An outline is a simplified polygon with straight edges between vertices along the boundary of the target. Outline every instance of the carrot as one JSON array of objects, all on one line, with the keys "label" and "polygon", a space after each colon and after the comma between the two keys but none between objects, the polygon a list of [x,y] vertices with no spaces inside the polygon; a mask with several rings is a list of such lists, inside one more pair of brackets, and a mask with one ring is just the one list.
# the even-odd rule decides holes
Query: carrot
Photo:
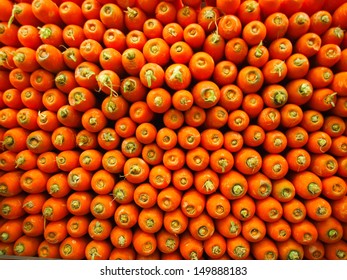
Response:
[{"label": "carrot", "polygon": [[269,49],[263,45],[262,41],[260,41],[259,44],[254,46],[250,48],[248,53],[247,56],[247,61],[250,66],[258,67],[258,68],[262,67],[268,62],[270,55]]},{"label": "carrot", "polygon": [[262,172],[268,177],[273,180],[276,180],[284,178],[288,172],[289,169],[287,160],[282,155],[274,154],[268,154],[263,157],[262,170]]},{"label": "carrot", "polygon": [[74,168],[68,173],[68,183],[69,185],[73,190],[84,191],[90,190],[91,187],[90,184],[92,176],[92,172],[84,169],[81,166]]},{"label": "carrot", "polygon": [[214,223],[212,219],[207,213],[203,212],[202,214],[197,217],[190,219],[189,226],[188,224],[188,229],[193,238],[204,241],[210,239],[213,234],[215,230],[215,228]]},{"label": "carrot", "polygon": [[22,217],[25,213],[24,209],[22,208],[25,196],[24,194],[18,194],[13,196],[4,198],[0,201],[1,217],[5,219],[16,219]]},{"label": "carrot", "polygon": [[283,203],[282,208],[283,206],[283,216],[285,220],[291,223],[296,223],[300,222],[304,220],[307,214],[307,211],[304,204],[299,199],[295,198],[293,198],[293,199],[287,202]]},{"label": "carrot", "polygon": [[23,173],[23,171],[15,170],[13,171],[7,172],[0,177],[0,192],[1,196],[6,197],[10,197],[19,194],[22,190],[19,181]]},{"label": "carrot", "polygon": [[262,144],[262,148],[269,153],[280,153],[284,151],[287,146],[288,141],[286,135],[282,132],[278,130],[274,130],[266,132],[265,131],[265,135],[264,140]]},{"label": "carrot", "polygon": [[77,191],[73,192],[67,197],[66,202],[66,207],[69,213],[80,216],[81,215],[85,215],[89,213],[90,213],[90,205],[93,198],[93,196],[91,193],[84,191]]},{"label": "carrot", "polygon": [[164,214],[163,221],[163,225],[164,227],[169,233],[174,234],[178,234],[182,233],[187,229],[188,225],[188,217],[184,214],[180,208],[176,208],[175,210],[169,212],[165,212]]},{"label": "carrot", "polygon": [[136,137],[128,137],[130,138],[126,138],[121,142],[121,146],[120,148],[124,156],[129,157],[127,158],[137,157],[141,155],[142,149],[143,146],[141,142],[140,143]]},{"label": "carrot", "polygon": [[195,189],[191,189],[184,193],[181,200],[181,209],[184,213],[186,215],[191,218],[199,216],[203,211],[205,208],[206,201],[206,197]]},{"label": "carrot", "polygon": [[37,122],[37,119],[38,111],[32,109],[26,108],[22,108],[24,109],[19,110],[17,114],[17,121],[20,126],[24,128],[32,131],[38,129],[39,129]]},{"label": "carrot", "polygon": [[344,132],[346,128],[346,124],[343,121],[341,117],[337,116],[327,116],[324,121],[323,128],[322,126],[322,131],[326,133],[331,137],[336,137],[341,136]]},{"label": "carrot", "polygon": [[346,165],[346,157],[339,157],[337,158],[338,166],[337,175],[341,177],[346,177],[345,170],[344,172],[344,168]]},{"label": "carrot", "polygon": [[32,11],[35,17],[37,18],[44,23],[51,23],[62,24],[62,21],[60,17],[58,5],[54,2],[50,0],[48,1],[36,0],[32,2]]},{"label": "carrot", "polygon": [[66,95],[64,93],[57,89],[53,88],[54,89],[50,89],[44,92],[42,98],[42,102],[46,109],[50,111],[55,112],[59,111],[61,107],[62,107],[66,104],[68,100]]},{"label": "carrot", "polygon": [[135,158],[130,158],[126,160],[124,164],[123,171],[125,177],[129,182],[137,184],[142,183],[148,178],[149,174],[149,167],[147,163],[142,159],[138,157],[133,157]]},{"label": "carrot", "polygon": [[52,221],[45,227],[44,232],[44,236],[45,240],[49,242],[51,244],[58,244],[62,242],[67,236],[67,228],[66,230],[67,221],[64,219],[56,221]]},{"label": "carrot", "polygon": [[56,197],[63,197],[69,194],[70,190],[70,187],[68,186],[66,173],[61,172],[53,175],[47,180],[46,187],[47,191],[51,196]]},{"label": "carrot", "polygon": [[39,193],[45,190],[45,187],[48,180],[49,176],[48,174],[38,169],[30,169],[32,170],[25,171],[22,175],[20,179],[20,184],[23,190],[28,193]]},{"label": "carrot", "polygon": [[206,169],[197,172],[194,177],[194,184],[196,189],[201,193],[207,195],[205,194],[210,194],[215,192],[219,186],[219,178],[217,173],[211,169],[210,168],[206,168]]},{"label": "carrot", "polygon": [[73,24],[80,24],[85,20],[84,16],[82,12],[82,9],[78,4],[71,1],[67,1],[62,3],[59,5],[59,14],[61,18],[61,19],[66,25]]},{"label": "carrot", "polygon": [[62,45],[63,45],[63,29],[57,25],[52,23],[48,23],[50,24],[45,24],[41,27],[39,29],[40,38],[41,38],[43,44],[51,45],[58,48]]},{"label": "carrot", "polygon": [[2,21],[8,21],[11,16],[12,11],[13,7],[14,4],[10,1],[7,0],[3,2],[0,7],[3,12],[0,19]]},{"label": "carrot", "polygon": [[54,74],[49,71],[45,69],[39,68],[30,74],[30,83],[32,87],[39,91],[44,92],[48,90],[54,86]]},{"label": "carrot", "polygon": [[91,202],[90,207],[91,213],[95,218],[102,219],[107,219],[112,217],[113,216],[117,206],[116,202],[114,202],[112,196],[99,194],[94,197]]},{"label": "carrot", "polygon": [[151,207],[142,209],[139,214],[138,219],[138,225],[140,229],[144,232],[149,233],[155,233],[159,231],[163,224],[163,213],[159,207],[155,206]]},{"label": "carrot", "polygon": [[124,229],[120,227],[116,226],[114,226],[110,234],[110,240],[113,246],[117,248],[131,248],[133,233],[131,229]]},{"label": "carrot", "polygon": [[269,238],[265,237],[264,239],[251,245],[251,252],[257,260],[274,260],[278,259],[278,250],[276,245],[274,241]]},{"label": "carrot", "polygon": [[309,245],[304,245],[304,254],[307,259],[312,260],[318,260],[323,259],[323,258],[325,254],[325,249],[323,243],[320,241],[318,240]]},{"label": "carrot", "polygon": [[148,256],[150,255],[156,250],[157,246],[157,241],[154,234],[145,232],[140,229],[136,229],[133,235],[133,245],[135,250],[139,255],[144,256]]},{"label": "carrot", "polygon": [[256,216],[254,216],[248,220],[243,222],[241,231],[242,235],[247,241],[252,242],[258,242],[262,240],[265,236],[266,232],[266,229],[265,222],[255,215]]},{"label": "carrot", "polygon": [[14,68],[16,69],[11,70],[9,74],[9,80],[13,88],[20,90],[23,90],[31,86],[30,81],[30,73],[26,72],[19,68]]},{"label": "carrot", "polygon": [[142,52],[139,50],[135,48],[128,48],[122,53],[122,57],[121,61],[124,69],[129,75],[133,76],[137,76],[140,72],[141,68],[145,65],[146,61],[144,56]]},{"label": "carrot", "polygon": [[202,258],[203,252],[203,242],[195,239],[187,232],[181,236],[180,241],[179,249],[181,254],[184,259],[189,260],[197,260]]},{"label": "carrot", "polygon": [[42,68],[53,73],[57,73],[65,69],[65,64],[63,58],[63,56],[59,49],[52,45],[46,44],[42,44],[36,51],[36,59]]},{"label": "carrot", "polygon": [[272,191],[272,183],[270,179],[262,173],[261,172],[257,172],[256,174],[250,175],[246,177],[248,183],[248,187],[247,194],[252,197],[256,199],[264,199],[270,195]]},{"label": "carrot", "polygon": [[19,152],[22,150],[26,149],[26,140],[28,136],[29,138],[29,131],[21,127],[15,127],[6,131],[3,136],[3,141],[2,145],[8,150],[12,151],[13,152]]},{"label": "carrot", "polygon": [[172,234],[168,232],[164,229],[163,229],[159,231],[156,237],[158,242],[157,241],[159,251],[166,254],[174,252],[178,249],[179,245],[179,237],[176,235]]},{"label": "carrot", "polygon": [[247,148],[245,147],[236,153],[234,158],[235,160],[234,164],[237,170],[243,174],[249,175],[257,173],[260,169],[262,165],[262,159],[260,155],[256,150],[252,148]]},{"label": "carrot", "polygon": [[313,132],[318,130],[322,127],[324,123],[324,119],[322,113],[316,110],[312,110],[308,109],[309,110],[305,110],[303,114],[303,118],[300,124],[300,126],[306,130],[306,132]]},{"label": "carrot", "polygon": [[324,247],[326,247],[326,251],[325,255],[327,259],[332,260],[344,260],[346,259],[346,255],[347,245],[345,241],[341,240],[337,242],[332,244],[328,244]]},{"label": "carrot", "polygon": [[119,95],[114,96],[113,92],[111,95],[105,98],[102,103],[101,106],[101,110],[107,119],[112,120],[118,120],[125,116],[129,108],[129,105],[127,101],[123,96]]},{"label": "carrot", "polygon": [[75,76],[76,82],[80,85],[78,86],[84,87],[91,90],[96,90],[99,88],[98,83],[96,78],[97,76],[101,71],[100,67],[98,65],[88,61],[81,61],[83,62],[79,63],[75,69]]},{"label": "carrot", "polygon": [[261,127],[266,131],[269,131],[277,129],[280,124],[281,120],[281,115],[279,110],[275,108],[268,107],[264,107],[260,112],[257,118],[257,124]]},{"label": "carrot", "polygon": [[35,26],[29,25],[23,25],[19,27],[18,32],[18,39],[21,44],[25,47],[28,47],[32,49],[37,49],[42,43],[41,39],[40,38],[39,31]]},{"label": "carrot", "polygon": [[178,129],[182,127],[184,123],[184,116],[183,112],[180,111],[175,108],[171,108],[166,111],[163,116],[163,121],[165,126],[172,129]]},{"label": "carrot", "polygon": [[257,201],[255,205],[256,205],[256,215],[264,221],[267,222],[272,222],[277,221],[282,217],[283,213],[283,209],[281,203],[273,197],[270,196],[262,200]]},{"label": "carrot", "polygon": [[322,221],[326,219],[331,216],[332,212],[332,208],[328,201],[321,197],[318,197],[313,199],[304,201],[305,206],[307,210],[307,214],[312,220],[317,221]]},{"label": "carrot", "polygon": [[183,168],[173,171],[172,176],[172,182],[173,186],[179,190],[186,190],[190,188],[193,184],[193,175],[190,169],[183,167]]},{"label": "carrot", "polygon": [[[153,120],[154,116],[154,111],[153,113],[152,109],[158,109],[160,112],[162,108],[161,105],[164,104],[166,108],[169,105],[166,103],[170,102],[170,97],[168,92],[166,91],[159,91],[159,93],[157,92],[152,92],[154,96],[152,96],[152,101],[154,101],[155,96],[158,96],[159,102],[158,104],[155,104],[155,102],[151,103],[151,109],[148,103],[144,101],[139,101],[135,102],[131,105],[130,106],[129,111],[130,119],[135,123],[149,122]],[[131,127],[134,131],[131,133],[135,133],[136,127]],[[163,102],[161,101],[166,101],[165,100],[169,102]],[[124,127],[120,127],[121,130]]]},{"label": "carrot", "polygon": [[117,225],[122,228],[127,229],[131,228],[137,223],[139,214],[139,209],[136,204],[130,203],[128,204],[122,204],[118,206],[114,214],[114,219]]},{"label": "carrot", "polygon": [[43,172],[51,174],[54,173],[58,172],[59,168],[57,163],[56,161],[57,153],[52,151],[47,151],[49,152],[45,152],[39,155],[37,159],[37,168]]},{"label": "carrot", "polygon": [[288,240],[282,242],[278,242],[277,245],[278,250],[279,254],[279,259],[284,260],[299,260],[303,259],[304,255],[304,251],[303,246],[290,237]]},{"label": "carrot", "polygon": [[346,4],[343,4],[337,8],[332,15],[332,22],[334,26],[341,26],[339,27],[344,28],[346,27],[346,23],[345,25],[342,20],[344,16],[345,14],[346,16]]},{"label": "carrot", "polygon": [[332,201],[331,203],[332,215],[340,221],[343,222],[347,221],[346,220],[346,211],[344,211],[344,204],[346,200],[346,199],[344,196],[343,198],[336,200]]},{"label": "carrot", "polygon": [[17,32],[18,34],[19,26],[15,24],[8,25],[7,22],[1,22],[0,25],[0,42],[4,45],[12,47],[20,47],[20,43],[17,36],[16,37]]},{"label": "carrot", "polygon": [[68,172],[72,171],[73,169],[79,167],[79,162],[80,152],[75,150],[66,150],[59,152],[56,157],[56,163],[59,169],[59,170],[63,171]]},{"label": "carrot", "polygon": [[273,186],[271,194],[275,199],[281,202],[285,202],[289,201],[294,198],[295,194],[295,190],[294,186],[288,179],[284,178],[276,180],[275,179],[272,183]]},{"label": "carrot", "polygon": [[288,29],[289,24],[289,20],[287,16],[283,13],[279,11],[276,11],[266,17],[264,23],[266,27],[267,31],[267,39],[271,41],[275,40],[276,39],[284,37],[284,36]]},{"label": "carrot", "polygon": [[75,129],[68,127],[61,126],[57,128],[52,132],[51,139],[52,143],[55,148],[60,151],[69,150],[75,148],[76,144],[76,133],[77,133]]},{"label": "carrot", "polygon": [[38,252],[37,253],[38,257],[48,259],[57,259],[60,257],[59,252],[59,244],[51,244],[46,241],[47,240],[43,240],[40,244],[38,248]]},{"label": "carrot", "polygon": [[89,224],[88,229],[88,233],[90,237],[94,240],[100,241],[105,240],[109,237],[113,226],[111,220],[106,219],[102,219],[94,218]]},{"label": "carrot", "polygon": [[22,47],[16,49],[13,55],[13,61],[16,67],[20,68],[21,69],[26,72],[33,72],[39,68],[40,66],[36,61],[36,51],[28,47]]},{"label": "carrot", "polygon": [[318,232],[318,239],[323,242],[327,244],[330,244],[335,243],[342,239],[343,231],[343,229],[341,223],[335,218],[331,216],[332,217],[330,217],[323,221],[318,221],[314,223]]},{"label": "carrot", "polygon": [[86,216],[80,215],[82,216],[72,215],[67,221],[66,226],[66,230],[69,236],[76,238],[81,237],[87,234],[88,232],[88,227],[90,222],[92,218],[88,216]]},{"label": "carrot", "polygon": [[74,70],[79,66],[79,64],[83,62],[84,61],[82,56],[81,56],[79,48],[73,47],[69,47],[64,51],[62,52],[63,56],[63,59],[65,64],[69,69]]},{"label": "carrot", "polygon": [[208,167],[210,161],[210,157],[208,151],[204,148],[199,146],[197,147],[189,150],[186,155],[186,164],[190,170],[195,171],[202,171]]},{"label": "carrot", "polygon": [[227,252],[230,257],[234,260],[243,260],[248,258],[251,252],[251,244],[242,236],[240,235],[234,238],[227,239]]},{"label": "carrot", "polygon": [[285,36],[291,39],[296,39],[300,37],[304,34],[308,32],[310,27],[310,18],[308,14],[304,12],[300,11],[298,11],[294,13],[289,17],[288,29]]},{"label": "carrot", "polygon": [[83,151],[80,155],[79,160],[79,162],[81,167],[89,171],[95,171],[99,169],[101,165],[102,159],[102,155],[100,151],[94,149],[91,149]]},{"label": "carrot", "polygon": [[[76,145],[81,149],[85,151],[85,150],[94,149],[98,146],[98,135],[95,133],[83,129],[79,131],[78,130],[76,137]],[[104,147],[100,145],[103,149]]]},{"label": "carrot", "polygon": [[124,76],[124,70],[121,62],[122,56],[120,52],[112,48],[104,48],[101,52],[99,58],[99,62],[101,66],[104,70],[109,70],[113,71],[120,76]]},{"label": "carrot", "polygon": [[249,92],[242,100],[241,107],[248,115],[251,119],[253,119],[259,115],[262,111],[264,106],[264,102],[262,98],[258,94],[250,93]]},{"label": "carrot", "polygon": [[20,98],[20,94],[21,96],[20,90],[19,90],[15,88],[9,89],[7,89],[3,94],[3,103],[12,109],[16,109],[18,110],[23,108],[23,104]]},{"label": "carrot", "polygon": [[49,221],[57,221],[62,219],[68,215],[67,202],[67,201],[66,197],[62,198],[59,198],[51,197],[46,200],[42,206],[42,213],[45,219]]},{"label": "carrot", "polygon": [[74,260],[80,260],[84,258],[85,256],[85,249],[87,245],[89,240],[85,237],[73,237],[69,236],[66,238],[60,243],[59,250],[60,257],[63,259]]},{"label": "carrot", "polygon": [[72,71],[68,70],[64,70],[57,73],[57,75],[55,77],[55,84],[58,89],[67,94],[69,94],[71,90],[77,87],[78,85],[75,79],[74,74]]},{"label": "carrot", "polygon": [[224,218],[230,213],[231,209],[231,205],[229,201],[228,201],[226,197],[219,193],[214,193],[207,198],[206,203],[206,210],[210,217],[214,218],[215,219],[220,219]]},{"label": "carrot", "polygon": [[16,219],[5,220],[4,224],[1,225],[0,230],[0,241],[6,244],[14,243],[17,239],[23,235],[22,226],[24,218],[20,218]]},{"label": "carrot", "polygon": [[109,259],[112,260],[134,260],[136,257],[135,250],[132,248],[134,247],[129,247],[125,248],[115,248],[111,251]]},{"label": "carrot", "polygon": [[79,47],[81,44],[86,38],[84,32],[83,34],[83,29],[81,26],[73,24],[69,24],[64,27],[62,35],[63,37],[64,43],[68,46],[72,48],[79,48]]},{"label": "carrot", "polygon": [[289,223],[288,223],[286,219],[281,218],[277,221],[268,223],[266,223],[266,230],[267,234],[272,240],[280,242],[285,241],[289,239],[292,233],[291,227]]},{"label": "carrot", "polygon": [[54,131],[60,124],[57,117],[56,113],[49,110],[46,110],[42,112],[39,111],[37,117],[37,124],[39,129],[46,131]]},{"label": "carrot", "polygon": [[190,106],[187,107],[189,107],[188,109],[184,111],[184,120],[187,125],[195,128],[200,126],[207,120],[207,116],[206,111],[202,108],[198,106],[194,105]]},{"label": "carrot", "polygon": [[320,178],[312,172],[306,170],[299,173],[293,174],[293,175],[291,179],[293,184],[295,188],[296,194],[300,197],[306,199],[312,199],[319,196],[322,191],[322,183]]},{"label": "carrot", "polygon": [[[102,148],[108,151],[114,149],[118,147],[120,143],[120,137],[117,133],[115,129],[107,127],[103,129],[96,135],[96,141],[95,146],[91,147],[92,148],[96,148],[97,144]],[[88,132],[86,129],[85,132],[86,134],[95,135],[94,133]]]},{"label": "carrot", "polygon": [[293,224],[291,225],[292,231],[292,238],[297,242],[302,245],[308,245],[313,243],[317,241],[318,237],[318,232],[314,224],[310,221],[306,219],[302,221],[303,222]]},{"label": "carrot", "polygon": [[26,213],[31,214],[37,214],[41,213],[43,204],[44,204],[47,199],[49,198],[47,193],[43,192],[42,193],[32,194],[28,194],[25,198],[23,202],[23,208]]},{"label": "carrot", "polygon": [[71,133],[71,128],[76,128],[81,126],[82,122],[82,117],[83,113],[82,112],[75,109],[73,105],[65,104],[60,107],[57,112],[57,117],[60,123],[64,125],[66,127],[64,128],[57,127],[57,131],[62,130],[70,130]]},{"label": "carrot", "polygon": [[172,211],[179,207],[180,205],[182,194],[180,191],[175,188],[171,186],[168,187],[160,191],[157,197],[157,204],[161,210],[162,210],[166,212],[168,211]]},{"label": "carrot", "polygon": [[38,248],[43,238],[39,237],[33,237],[25,235],[24,235],[20,237],[14,242],[13,248],[15,256],[36,256]]},{"label": "carrot", "polygon": [[332,176],[336,174],[338,166],[337,160],[332,156],[328,154],[315,154],[317,155],[312,155],[311,159],[311,163],[309,169],[309,170],[313,172],[317,175],[323,178]]},{"label": "carrot", "polygon": [[343,198],[343,197],[347,192],[347,187],[345,182],[341,177],[337,176],[329,176],[331,177],[323,178],[322,181],[322,194],[326,197],[334,200]]},{"label": "carrot", "polygon": [[226,239],[221,235],[216,232],[211,236],[211,238],[205,241],[204,240],[203,246],[204,244],[204,250],[207,255],[212,259],[217,259],[223,256],[226,252]]},{"label": "carrot", "polygon": [[0,166],[1,170],[6,171],[14,171],[16,168],[16,162],[15,164],[16,156],[17,154],[13,152],[9,151],[5,151],[0,154]]},{"label": "carrot", "polygon": [[346,151],[346,143],[347,137],[343,135],[341,136],[339,136],[332,139],[331,147],[329,151],[333,156],[344,156],[347,154]]}]

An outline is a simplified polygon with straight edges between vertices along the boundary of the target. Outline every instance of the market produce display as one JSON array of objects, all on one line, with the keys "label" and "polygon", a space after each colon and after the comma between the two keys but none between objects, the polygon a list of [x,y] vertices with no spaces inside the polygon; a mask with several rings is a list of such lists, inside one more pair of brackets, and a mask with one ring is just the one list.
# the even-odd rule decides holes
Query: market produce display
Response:
[{"label": "market produce display", "polygon": [[52,0],[14,1],[0,0],[0,255],[66,259],[139,259],[166,260],[173,259],[342,260],[347,260],[347,39],[347,1],[303,0],[78,0],[74,1]]}]

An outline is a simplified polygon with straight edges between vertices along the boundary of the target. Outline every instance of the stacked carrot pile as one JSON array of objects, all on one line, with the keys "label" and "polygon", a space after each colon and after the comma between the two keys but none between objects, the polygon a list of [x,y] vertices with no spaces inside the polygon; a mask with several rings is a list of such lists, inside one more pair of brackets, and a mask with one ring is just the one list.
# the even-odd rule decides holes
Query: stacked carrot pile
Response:
[{"label": "stacked carrot pile", "polygon": [[212,1],[190,0],[115,0],[56,1],[48,0],[20,1],[1,0],[0,5],[0,136],[2,144],[0,159],[0,254],[70,259],[347,259],[347,118],[347,1],[303,0],[222,0]]}]

